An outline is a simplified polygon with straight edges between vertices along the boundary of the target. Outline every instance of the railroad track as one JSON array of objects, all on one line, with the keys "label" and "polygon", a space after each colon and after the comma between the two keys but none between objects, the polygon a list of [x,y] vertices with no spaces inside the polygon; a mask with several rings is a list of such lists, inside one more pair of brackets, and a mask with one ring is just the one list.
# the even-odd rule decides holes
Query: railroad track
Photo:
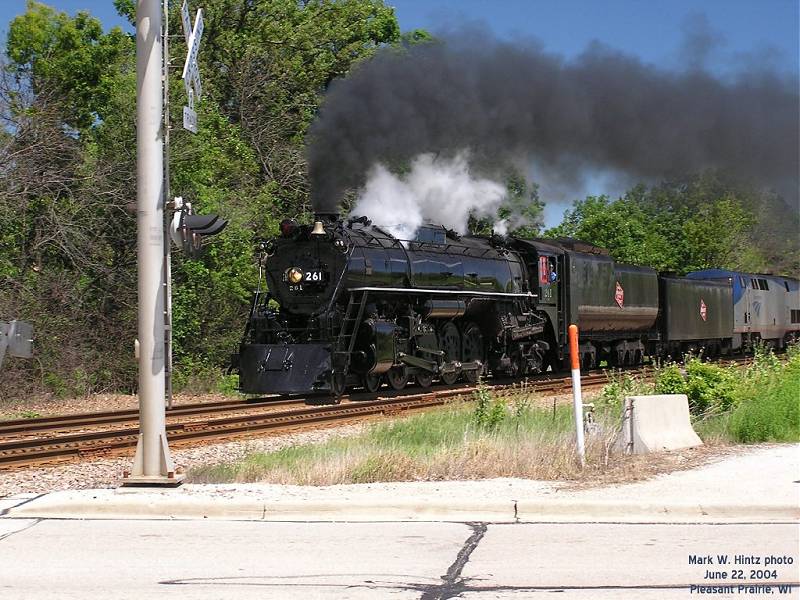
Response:
[{"label": "railroad track", "polygon": [[[114,425],[138,422],[139,409],[132,409],[63,415],[30,419],[20,419],[0,421],[0,439],[13,434],[37,434],[53,430],[58,432],[73,429],[84,429],[89,427]],[[167,418],[185,417],[235,411],[259,410],[268,407],[288,406],[303,403],[303,399],[280,400],[264,398],[249,400],[233,400],[220,402],[187,404],[175,407],[166,411]]]},{"label": "railroad track", "polygon": [[[470,395],[478,387],[464,385],[390,397],[354,393],[339,405],[306,405],[304,399],[223,402],[211,404],[186,405],[169,411],[166,429],[169,443],[177,447],[212,441],[225,441],[256,435],[268,431],[290,430],[375,417],[392,416],[406,412],[440,406],[457,397]],[[124,453],[135,447],[138,437],[138,410],[85,414],[4,422],[0,426],[0,470],[106,457]],[[527,389],[534,393],[560,391],[570,388],[571,378],[552,378],[531,381]],[[593,373],[582,377],[582,387],[606,384],[606,374]],[[105,429],[63,434],[65,430],[98,426]],[[48,437],[8,438],[21,432],[30,435],[40,433]],[[499,392],[516,387],[500,383],[489,387]],[[245,410],[244,414],[222,417],[219,413]],[[175,416],[192,417],[182,421]]]},{"label": "railroad track", "polygon": [[[307,405],[304,398],[285,399],[267,398],[181,405],[168,411],[166,429],[169,443],[177,447],[212,441],[228,441],[271,431],[299,429],[340,422],[391,415],[443,405],[453,398],[467,396],[476,390],[478,386],[458,385],[409,393],[382,391],[377,394],[354,393],[344,397],[344,403],[337,405]],[[138,409],[67,415],[0,422],[0,470],[111,456],[124,453],[135,447],[138,437]],[[571,387],[571,378],[546,376],[529,379],[525,388],[531,393],[568,391]],[[584,389],[607,384],[607,372],[592,372],[580,378]],[[497,394],[521,387],[519,382],[510,385],[501,381],[489,385]],[[630,375],[647,375],[653,368],[646,367],[623,370]]]}]

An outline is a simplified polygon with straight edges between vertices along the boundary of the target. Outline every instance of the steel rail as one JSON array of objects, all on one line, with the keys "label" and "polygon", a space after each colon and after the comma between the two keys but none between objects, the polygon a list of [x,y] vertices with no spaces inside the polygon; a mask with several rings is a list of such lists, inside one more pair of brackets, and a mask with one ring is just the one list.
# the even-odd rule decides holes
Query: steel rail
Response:
[{"label": "steel rail", "polygon": [[[389,398],[381,398],[368,402],[351,402],[346,404],[309,406],[292,410],[250,415],[239,415],[209,420],[167,424],[168,442],[182,445],[193,442],[220,439],[228,440],[275,429],[291,429],[329,422],[338,422],[375,416],[390,415],[444,404],[451,398],[472,394],[478,387],[461,387],[454,389],[431,391]],[[139,432],[138,428],[119,429],[75,434],[44,439],[26,439],[0,443],[0,469],[28,466],[50,462],[109,455],[113,453],[135,447]],[[558,389],[568,383],[568,379],[546,380],[533,385],[531,391]],[[595,384],[605,382],[605,376],[590,375]],[[499,391],[510,389],[515,386],[492,386]]]},{"label": "steel rail", "polygon": [[[139,415],[139,409],[127,409],[116,411],[104,411],[88,413],[80,413],[28,419],[19,419],[0,421],[0,439],[7,434],[28,433],[58,429],[74,429],[102,425],[138,421]],[[305,399],[299,399],[249,400],[232,400],[220,402],[187,404],[175,407],[166,411],[166,418],[179,416],[198,415],[240,410],[248,410],[304,403]]]}]

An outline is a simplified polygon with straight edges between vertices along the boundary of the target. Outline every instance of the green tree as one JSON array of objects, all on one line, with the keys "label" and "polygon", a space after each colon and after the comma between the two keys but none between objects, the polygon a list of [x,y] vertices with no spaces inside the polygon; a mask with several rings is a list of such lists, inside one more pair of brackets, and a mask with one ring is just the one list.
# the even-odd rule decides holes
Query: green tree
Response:
[{"label": "green tree", "polygon": [[505,175],[506,197],[495,216],[478,218],[474,215],[470,215],[468,224],[469,232],[480,235],[488,235],[499,228],[509,235],[526,238],[537,237],[543,224],[543,204],[539,198],[537,184],[528,181],[517,169],[509,169]]},{"label": "green tree", "polygon": [[750,245],[747,235],[756,222],[755,216],[744,209],[742,205],[729,195],[701,207],[684,222],[683,229],[687,249],[686,264],[687,271],[723,266],[749,271],[756,271],[762,269],[763,261],[756,248]]},{"label": "green tree", "polygon": [[114,76],[113,70],[108,68],[132,52],[132,41],[117,27],[104,34],[99,20],[82,11],[73,17],[33,0],[28,0],[26,12],[13,19],[9,27],[6,45],[6,55],[10,61],[8,66],[23,88],[28,87],[35,94],[55,94],[61,99],[66,124],[77,129],[87,128],[105,116]]},{"label": "green tree", "polygon": [[[104,32],[98,20],[84,12],[71,16],[38,2],[29,2],[26,12],[11,23],[6,48],[7,62],[0,72],[0,111],[8,126],[0,135],[0,254],[0,314],[30,319],[36,324],[37,363],[16,362],[5,371],[0,393],[45,387],[56,393],[80,393],[94,389],[129,389],[134,386],[136,369],[131,350],[136,328],[136,234],[135,53],[133,37],[117,29]],[[275,234],[279,219],[310,211],[303,144],[305,133],[322,100],[326,86],[382,45],[400,43],[400,33],[392,9],[377,0],[204,0],[205,30],[200,59],[205,94],[197,106],[201,130],[196,136],[174,126],[171,136],[171,190],[202,212],[219,212],[231,223],[198,261],[173,253],[175,353],[179,375],[222,367],[240,336],[256,274],[253,256],[254,241]],[[178,68],[184,53],[178,2],[171,2],[172,68],[170,79],[172,124],[180,123],[185,96]],[[114,0],[118,11],[134,23],[135,1]],[[419,32],[406,37],[408,43],[425,41]]]},{"label": "green tree", "polygon": [[636,200],[628,197],[612,200],[605,196],[591,196],[574,203],[572,210],[568,211],[560,225],[545,232],[547,237],[569,237],[592,243],[608,249],[617,260],[625,263],[651,266],[660,270],[677,270],[679,258],[674,240],[667,239],[653,225],[650,216]]},{"label": "green tree", "polygon": [[780,272],[789,272],[782,265],[790,264],[794,245],[784,237],[784,249],[777,253],[783,258],[776,260],[770,236],[759,233],[759,224],[763,216],[758,214],[756,207],[766,202],[763,193],[725,182],[713,172],[699,174],[678,182],[668,182],[649,188],[643,185],[636,185],[621,198],[614,200],[604,196],[577,200],[560,225],[546,232],[550,237],[574,237],[607,248],[616,259],[622,262],[652,266],[659,270],[683,273],[694,270],[716,267],[748,271],[762,271],[772,268]]}]

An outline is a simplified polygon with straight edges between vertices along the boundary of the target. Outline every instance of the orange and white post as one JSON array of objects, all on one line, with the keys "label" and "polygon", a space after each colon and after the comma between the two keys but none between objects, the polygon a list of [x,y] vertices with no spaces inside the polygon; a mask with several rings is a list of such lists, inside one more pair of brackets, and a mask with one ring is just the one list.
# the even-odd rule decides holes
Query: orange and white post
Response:
[{"label": "orange and white post", "polygon": [[585,446],[583,420],[583,412],[580,373],[580,368],[578,338],[578,328],[575,324],[571,324],[568,329],[569,333],[569,347],[571,363],[571,371],[573,390],[573,403],[576,428],[577,450],[581,461],[581,465],[585,465]]}]

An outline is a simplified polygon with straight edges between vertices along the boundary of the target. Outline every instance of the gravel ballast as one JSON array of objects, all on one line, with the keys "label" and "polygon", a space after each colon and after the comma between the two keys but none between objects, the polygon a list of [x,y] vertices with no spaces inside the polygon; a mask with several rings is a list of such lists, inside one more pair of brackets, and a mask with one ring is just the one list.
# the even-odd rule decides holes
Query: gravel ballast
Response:
[{"label": "gravel ballast", "polygon": [[[21,493],[40,493],[71,489],[112,488],[119,485],[125,472],[131,470],[133,453],[129,455],[92,461],[76,462],[47,467],[0,472],[0,497]],[[171,453],[177,472],[183,472],[194,466],[239,460],[248,454],[256,452],[273,452],[292,445],[320,443],[332,438],[355,435],[363,430],[365,424],[349,424],[343,426],[207,445],[183,449],[173,448]]]}]

